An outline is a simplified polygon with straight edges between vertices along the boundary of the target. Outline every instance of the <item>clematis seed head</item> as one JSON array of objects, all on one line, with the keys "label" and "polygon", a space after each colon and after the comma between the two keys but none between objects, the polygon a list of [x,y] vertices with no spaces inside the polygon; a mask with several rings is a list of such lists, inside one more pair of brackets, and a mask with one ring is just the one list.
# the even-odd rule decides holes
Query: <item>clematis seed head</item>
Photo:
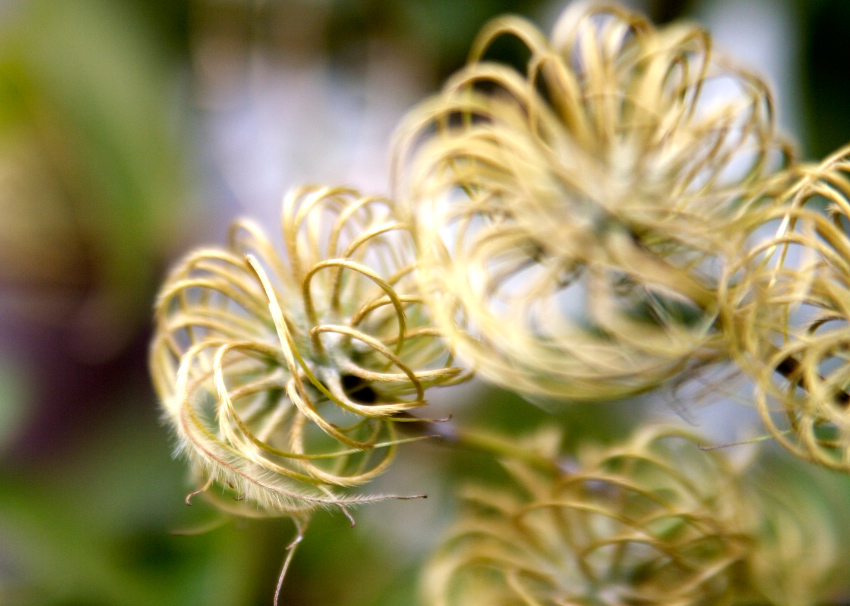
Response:
[{"label": "clematis seed head", "polygon": [[219,498],[237,511],[267,515],[302,514],[323,506],[356,504],[390,497],[351,495],[344,489],[368,482],[389,467],[399,443],[396,426],[405,412],[426,405],[426,389],[463,380],[418,294],[415,261],[409,227],[397,219],[387,198],[365,196],[344,187],[304,187],[290,192],[284,197],[281,227],[284,247],[279,251],[256,223],[241,220],[232,226],[227,247],[199,249],[182,260],[164,282],[156,306],[156,329],[150,356],[151,371],[167,422],[177,436],[179,452],[190,458],[198,486],[221,485],[243,504]]},{"label": "clematis seed head", "polygon": [[[657,29],[640,16],[612,2],[576,2],[561,15],[548,39],[529,23],[516,17],[500,17],[485,27],[473,45],[468,64],[447,81],[441,92],[412,111],[398,130],[394,152],[396,195],[413,225],[422,265],[423,290],[438,323],[464,358],[487,379],[524,394],[571,400],[611,400],[651,390],[674,376],[722,357],[725,345],[717,324],[717,293],[727,260],[738,248],[764,201],[785,181],[780,171],[794,154],[775,129],[772,94],[763,81],[713,49],[710,35],[695,26],[680,23]],[[488,60],[488,49],[504,37],[520,41],[529,57],[522,70]]]}]

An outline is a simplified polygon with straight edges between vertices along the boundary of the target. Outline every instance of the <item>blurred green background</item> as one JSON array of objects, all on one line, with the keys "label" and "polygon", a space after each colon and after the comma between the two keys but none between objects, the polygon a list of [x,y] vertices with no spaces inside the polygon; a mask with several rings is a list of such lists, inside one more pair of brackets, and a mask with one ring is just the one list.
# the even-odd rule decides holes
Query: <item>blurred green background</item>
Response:
[{"label": "blurred green background", "polygon": [[[525,14],[546,30],[565,2],[489,0],[5,0],[0,3],[0,606],[268,605],[293,527],[287,520],[224,522],[200,499],[189,509],[183,502],[188,486],[182,462],[171,460],[172,438],[161,424],[145,366],[155,288],[170,264],[193,245],[223,241],[225,227],[236,215],[251,214],[274,226],[279,198],[289,186],[318,180],[387,193],[387,141],[403,112],[462,64],[468,45],[485,20],[507,11]],[[429,495],[430,499],[379,504],[357,511],[355,529],[339,514],[318,514],[287,578],[281,603],[308,606],[405,606],[416,603],[416,571],[452,514],[454,489],[469,476],[495,473],[492,464],[474,455],[444,452],[439,445],[419,443],[403,450],[399,463],[369,491]],[[798,141],[804,157],[819,158],[850,140],[850,63],[842,59],[850,24],[850,3],[843,0],[658,0],[629,3],[661,23],[682,16],[699,20],[729,49],[776,84],[782,126]],[[528,431],[552,419],[550,414],[497,391],[472,386],[438,395],[437,409],[454,414],[453,423]],[[589,439],[611,441],[623,436],[644,416],[666,414],[650,401],[580,406],[555,411],[570,444]],[[797,477],[819,491],[838,522],[837,536],[850,536],[845,514],[850,498],[848,480],[776,457],[777,478]],[[680,420],[701,424],[720,439],[736,439],[698,407],[679,404]],[[189,537],[174,533],[215,528]]]}]

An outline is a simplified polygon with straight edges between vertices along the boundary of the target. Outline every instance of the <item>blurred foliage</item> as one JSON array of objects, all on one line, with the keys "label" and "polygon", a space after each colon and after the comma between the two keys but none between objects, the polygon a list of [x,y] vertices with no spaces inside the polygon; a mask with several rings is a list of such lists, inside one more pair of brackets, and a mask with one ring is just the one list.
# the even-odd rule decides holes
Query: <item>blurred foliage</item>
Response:
[{"label": "blurred foliage", "polygon": [[[92,428],[103,440],[95,441],[80,435],[70,455],[49,468],[39,470],[39,482],[34,482],[30,471],[0,471],[0,542],[3,546],[0,566],[15,582],[5,589],[0,575],[0,598],[5,605],[74,604],[110,605],[195,604],[247,604],[257,582],[256,565],[263,557],[261,527],[237,529],[231,525],[196,537],[174,536],[170,533],[198,522],[187,517],[197,512],[172,506],[183,485],[183,471],[169,460],[167,438],[149,413],[128,417],[125,412]],[[143,410],[144,400],[137,399],[133,408]]]},{"label": "blurred foliage", "polygon": [[850,140],[850,66],[845,59],[846,51],[846,34],[850,29],[850,4],[843,0],[800,0],[798,8],[803,40],[803,95],[806,106],[806,126],[808,135],[804,143],[807,154],[819,158],[830,153]]},{"label": "blurred foliage", "polygon": [[31,395],[31,386],[27,384],[27,374],[22,365],[17,363],[13,357],[0,351],[0,457],[22,430],[29,412],[27,402]]},{"label": "blurred foliage", "polygon": [[17,301],[16,312],[60,325],[71,325],[79,354],[92,359],[111,355],[126,342],[146,313],[164,248],[172,243],[182,223],[181,210],[185,200],[183,152],[187,132],[179,111],[176,76],[131,6],[95,0],[70,0],[66,2],[33,2],[9,8],[0,33],[0,177],[3,185],[0,204],[5,220],[0,230],[0,282]]}]

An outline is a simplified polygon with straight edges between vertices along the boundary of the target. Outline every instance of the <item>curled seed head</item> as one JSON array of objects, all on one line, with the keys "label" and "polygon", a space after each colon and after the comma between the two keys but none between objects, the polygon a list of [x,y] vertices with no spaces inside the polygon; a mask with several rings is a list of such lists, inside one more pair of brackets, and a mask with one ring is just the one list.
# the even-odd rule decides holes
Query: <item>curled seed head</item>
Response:
[{"label": "curled seed head", "polygon": [[[716,329],[716,290],[725,259],[738,245],[762,194],[776,186],[770,176],[791,154],[775,132],[771,93],[761,80],[712,50],[710,37],[699,28],[680,24],[660,29],[616,4],[578,2],[562,13],[549,40],[525,20],[506,16],[487,25],[473,45],[468,65],[449,80],[440,94],[414,109],[399,129],[396,144],[395,186],[402,205],[410,215],[422,260],[424,288],[437,321],[463,356],[492,381],[529,394],[577,400],[615,399],[652,389],[673,375],[717,358],[721,336]],[[518,39],[529,57],[523,71],[485,59],[490,46],[504,38]]]},{"label": "curled seed head", "polygon": [[807,598],[799,602],[779,600],[774,603],[811,603],[814,585],[807,583],[808,576],[794,572],[789,557],[806,553],[795,545],[802,517],[790,510],[778,516],[775,506],[766,514],[760,495],[743,487],[742,470],[725,459],[724,452],[699,450],[700,439],[672,428],[645,428],[623,445],[581,453],[575,470],[558,476],[533,470],[515,461],[505,464],[515,482],[513,491],[505,482],[497,490],[477,488],[468,492],[466,513],[450,532],[426,570],[423,586],[428,606],[472,606],[482,604],[508,604],[520,606],[617,605],[625,604],[702,606],[707,604],[762,603],[770,596],[763,590],[777,580],[777,571],[789,572],[782,585]]},{"label": "curled seed head", "polygon": [[745,279],[730,292],[727,315],[741,366],[748,371],[756,386],[756,401],[764,423],[776,440],[798,456],[837,469],[850,472],[850,281],[850,149],[844,148],[817,166],[799,167],[797,178],[754,236],[755,244],[749,247],[740,265]]},{"label": "curled seed head", "polygon": [[189,255],[174,269],[162,287],[156,307],[156,331],[151,351],[152,376],[167,420],[179,439],[179,450],[192,459],[199,484],[216,481],[256,510],[271,514],[306,512],[322,505],[358,503],[387,497],[346,496],[337,489],[363,484],[387,469],[400,442],[394,429],[400,413],[424,405],[426,388],[462,379],[417,293],[411,237],[406,225],[395,219],[390,201],[342,188],[311,187],[294,190],[284,198],[282,224],[284,250],[279,252],[258,225],[244,220],[232,225],[228,247],[201,249]]}]

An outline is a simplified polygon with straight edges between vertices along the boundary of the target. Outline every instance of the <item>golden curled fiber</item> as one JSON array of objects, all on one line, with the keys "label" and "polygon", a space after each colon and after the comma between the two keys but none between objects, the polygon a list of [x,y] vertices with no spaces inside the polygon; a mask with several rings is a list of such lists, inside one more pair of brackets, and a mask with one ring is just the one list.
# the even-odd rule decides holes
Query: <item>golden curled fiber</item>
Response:
[{"label": "golden curled fiber", "polygon": [[[425,571],[422,585],[427,606],[476,606],[484,603],[511,606],[620,606],[624,604],[698,606],[709,604],[765,603],[780,576],[782,588],[811,590],[823,582],[824,567],[796,573],[802,562],[788,562],[786,556],[810,555],[798,546],[811,546],[807,536],[797,532],[806,525],[794,509],[777,516],[776,501],[766,510],[742,482],[742,470],[730,464],[721,451],[700,451],[701,439],[673,428],[644,428],[623,445],[581,452],[575,470],[558,475],[541,473],[515,461],[503,462],[515,482],[499,484],[499,488],[473,488],[467,493],[465,514],[448,534]],[[780,600],[776,604],[809,603]]]},{"label": "golden curled fiber", "polygon": [[412,242],[408,227],[394,217],[390,201],[342,188],[308,187],[292,191],[284,197],[282,223],[284,249],[281,255],[257,224],[243,220],[232,225],[228,247],[201,249],[187,256],[172,272],[162,288],[156,307],[156,331],[151,352],[151,370],[166,418],[180,440],[178,449],[194,462],[199,484],[218,482],[250,505],[240,511],[270,514],[296,514],[327,505],[347,505],[389,497],[346,495],[337,489],[366,483],[388,467],[400,442],[395,427],[399,413],[425,405],[426,388],[463,379],[449,356],[417,293]]},{"label": "golden curled fiber", "polygon": [[850,471],[850,236],[850,147],[843,148],[816,167],[799,167],[797,180],[764,220],[774,229],[768,237],[761,236],[766,227],[756,233],[741,266],[745,278],[728,296],[728,316],[731,331],[735,332],[738,362],[754,379],[756,404],[766,427],[779,443],[800,457],[841,471]]},{"label": "golden curled fiber", "polygon": [[[742,244],[742,234],[765,195],[777,186],[772,175],[792,154],[775,132],[771,93],[762,81],[711,50],[711,38],[702,30],[684,23],[659,29],[615,3],[573,3],[557,21],[550,41],[525,20],[506,16],[487,25],[474,43],[467,66],[453,76],[438,95],[414,109],[398,129],[393,157],[396,194],[412,221],[421,259],[424,290],[437,322],[460,354],[490,380],[527,394],[571,400],[608,400],[651,390],[671,376],[719,357],[721,335],[716,328],[716,291],[726,258]],[[520,42],[528,57],[523,71],[486,60],[489,47],[505,38]]]}]

